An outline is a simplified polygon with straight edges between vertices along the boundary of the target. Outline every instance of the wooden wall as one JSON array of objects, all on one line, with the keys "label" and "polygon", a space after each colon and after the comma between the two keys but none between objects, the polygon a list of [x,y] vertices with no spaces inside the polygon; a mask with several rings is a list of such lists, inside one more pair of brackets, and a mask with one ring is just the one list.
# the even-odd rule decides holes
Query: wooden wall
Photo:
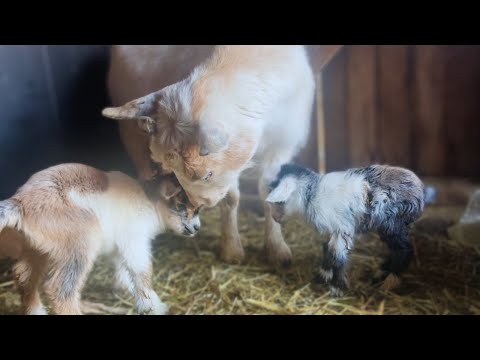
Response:
[{"label": "wooden wall", "polygon": [[[353,45],[344,47],[322,71],[323,105],[325,123],[326,161],[327,171],[378,162],[409,167],[422,175],[480,178],[480,45]],[[301,155],[304,163],[314,164],[319,155],[310,149]],[[318,137],[313,122],[310,144]]]},{"label": "wooden wall", "polygon": [[[444,175],[480,178],[480,166],[478,156],[480,152],[480,46],[353,45],[343,47],[325,67],[321,79],[325,127],[324,134],[317,127],[317,112],[312,113],[312,124],[309,142],[296,160],[318,170],[319,156],[319,134],[325,138],[327,171],[374,162],[387,162],[410,167],[423,175]],[[131,165],[119,141],[116,124],[102,117],[99,110],[109,102],[105,87],[109,46],[97,45],[33,45],[5,46],[0,47],[0,143],[2,147],[0,154],[0,198],[8,196],[34,172],[47,166],[66,161],[85,162],[105,169],[114,168],[132,173]],[[321,67],[330,56],[329,46],[308,46],[317,77]]]}]

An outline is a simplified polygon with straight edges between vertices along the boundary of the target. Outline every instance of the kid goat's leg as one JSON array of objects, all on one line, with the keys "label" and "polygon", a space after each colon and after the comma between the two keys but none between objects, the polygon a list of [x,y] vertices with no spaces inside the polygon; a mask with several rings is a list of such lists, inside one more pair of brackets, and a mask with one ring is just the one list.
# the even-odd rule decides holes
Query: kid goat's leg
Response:
[{"label": "kid goat's leg", "polygon": [[323,284],[329,284],[332,297],[333,296],[342,296],[344,291],[349,287],[345,270],[348,259],[348,253],[353,245],[353,236],[348,232],[337,232],[331,236],[330,240],[324,244],[324,254],[322,263],[319,272],[313,280],[312,284],[314,289],[318,289]]},{"label": "kid goat's leg", "polygon": [[[130,275],[126,267],[124,266],[122,258],[117,253],[112,256],[114,260],[116,280],[115,285],[118,290],[127,290],[133,294],[133,284],[131,280]],[[114,314],[119,315],[128,313],[128,309],[123,308],[113,307],[107,306],[101,303],[93,302],[82,300],[81,303],[81,309],[82,313],[87,314]]]},{"label": "kid goat's leg", "polygon": [[120,290],[126,290],[133,294],[134,291],[134,287],[129,271],[124,263],[123,257],[116,254],[115,260],[115,287]]},{"label": "kid goat's leg", "polygon": [[382,234],[381,236],[382,240],[386,242],[390,252],[390,257],[383,265],[381,269],[389,274],[385,279],[382,286],[383,290],[390,290],[399,285],[401,275],[409,266],[413,253],[413,248],[408,236],[408,229],[406,225],[400,228],[395,234]]},{"label": "kid goat's leg", "polygon": [[21,296],[22,314],[31,315],[47,315],[47,312],[41,301],[38,289],[40,283],[43,277],[46,263],[45,257],[30,250],[25,250],[22,254],[22,258],[17,262],[14,268],[15,280]]},{"label": "kid goat's leg", "polygon": [[132,295],[135,297],[137,309],[140,314],[157,315],[162,315],[168,312],[168,306],[161,301],[152,287],[151,281],[152,273],[152,265],[150,257],[150,241],[131,241],[126,246],[121,249],[121,256],[124,262],[125,267],[129,271],[133,284]]},{"label": "kid goat's leg", "polygon": [[45,286],[45,290],[52,303],[55,314],[60,315],[82,315],[80,300],[82,289],[88,274],[93,264],[92,259],[88,256],[83,249],[76,249],[72,254],[65,255],[58,259],[53,259],[48,280]]}]

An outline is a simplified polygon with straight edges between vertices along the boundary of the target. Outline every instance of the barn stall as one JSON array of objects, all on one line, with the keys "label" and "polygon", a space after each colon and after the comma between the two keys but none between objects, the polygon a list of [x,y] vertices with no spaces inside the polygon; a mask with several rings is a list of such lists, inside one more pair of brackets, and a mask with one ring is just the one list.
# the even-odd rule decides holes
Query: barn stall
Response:
[{"label": "barn stall", "polygon": [[[284,228],[284,236],[293,253],[293,265],[287,269],[274,269],[267,263],[263,250],[264,225],[263,208],[258,198],[255,172],[245,173],[241,183],[242,192],[239,228],[246,251],[246,261],[240,265],[227,265],[217,258],[220,219],[218,208],[202,211],[202,230],[193,240],[169,235],[158,236],[154,244],[154,288],[174,314],[480,314],[480,284],[476,269],[480,260],[478,232],[466,236],[458,224],[480,179],[480,167],[476,156],[479,152],[480,109],[477,98],[480,94],[480,47],[464,45],[382,45],[312,46],[307,48],[316,74],[317,94],[311,124],[309,141],[296,160],[318,172],[332,171],[375,163],[385,163],[407,167],[417,172],[427,184],[434,184],[438,191],[436,203],[427,208],[424,215],[412,229],[415,247],[415,257],[400,287],[387,293],[370,281],[387,251],[376,236],[364,236],[356,242],[349,271],[351,290],[343,297],[331,299],[327,288],[319,293],[310,289],[309,283],[321,259],[323,238],[298,219],[289,221]],[[107,170],[121,170],[133,175],[133,169],[120,142],[114,122],[101,117],[100,110],[109,104],[105,83],[110,46],[46,45],[42,46],[0,46],[0,87],[5,95],[0,101],[3,111],[0,134],[3,148],[0,163],[5,175],[0,182],[1,198],[9,197],[34,171],[62,162],[82,162]],[[134,313],[132,296],[112,289],[111,276],[113,269],[105,257],[95,265],[84,292],[84,300],[104,303],[110,307],[103,313]],[[17,314],[20,305],[10,271],[13,260],[6,256],[15,252],[15,234],[5,230],[0,237],[0,314]]]}]

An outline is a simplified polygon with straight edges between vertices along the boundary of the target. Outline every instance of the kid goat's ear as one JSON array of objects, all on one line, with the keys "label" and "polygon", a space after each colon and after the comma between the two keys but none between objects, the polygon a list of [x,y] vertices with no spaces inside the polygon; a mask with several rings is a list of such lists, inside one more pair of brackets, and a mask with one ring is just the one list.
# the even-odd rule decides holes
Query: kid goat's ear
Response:
[{"label": "kid goat's ear", "polygon": [[169,200],[173,197],[177,195],[182,191],[182,187],[177,183],[176,182],[169,179],[162,181],[160,185],[160,194],[164,199]]},{"label": "kid goat's ear", "polygon": [[275,188],[270,192],[265,201],[267,202],[274,203],[285,202],[290,196],[296,188],[296,182],[293,178],[289,177],[288,178],[282,179],[276,188]]}]

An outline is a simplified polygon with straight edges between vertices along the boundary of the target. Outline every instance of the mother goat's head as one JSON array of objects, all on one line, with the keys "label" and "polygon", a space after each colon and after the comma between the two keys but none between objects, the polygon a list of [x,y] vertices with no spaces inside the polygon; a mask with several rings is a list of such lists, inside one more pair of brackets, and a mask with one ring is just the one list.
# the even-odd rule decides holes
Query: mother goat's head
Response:
[{"label": "mother goat's head", "polygon": [[105,108],[102,113],[106,117],[123,121],[136,121],[138,125],[150,138],[150,154],[153,161],[161,165],[164,170],[174,172],[183,187],[194,205],[210,207],[216,205],[227,193],[232,186],[236,186],[240,172],[245,168],[252,155],[255,146],[253,137],[247,132],[235,130],[231,123],[220,115],[224,113],[220,110],[208,111],[215,107],[205,105],[205,97],[191,95],[191,88],[182,83],[178,83],[131,101],[122,106]]}]

